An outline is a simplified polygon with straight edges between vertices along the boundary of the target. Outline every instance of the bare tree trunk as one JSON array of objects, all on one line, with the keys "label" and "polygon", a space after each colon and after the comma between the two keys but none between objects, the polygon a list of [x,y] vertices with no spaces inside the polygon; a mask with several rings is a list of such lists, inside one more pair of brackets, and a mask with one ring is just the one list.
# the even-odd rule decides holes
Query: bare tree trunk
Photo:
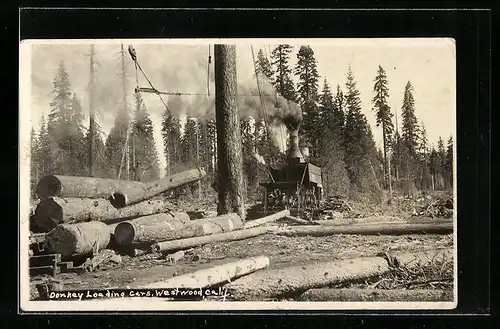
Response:
[{"label": "bare tree trunk", "polygon": [[236,57],[236,49],[235,45],[215,45],[214,49],[215,69],[216,116],[218,161],[218,214],[221,215],[233,212],[237,213],[245,221],[244,201],[245,195],[243,180],[242,155],[242,150],[240,126],[238,111],[238,104],[236,98],[237,94]]}]

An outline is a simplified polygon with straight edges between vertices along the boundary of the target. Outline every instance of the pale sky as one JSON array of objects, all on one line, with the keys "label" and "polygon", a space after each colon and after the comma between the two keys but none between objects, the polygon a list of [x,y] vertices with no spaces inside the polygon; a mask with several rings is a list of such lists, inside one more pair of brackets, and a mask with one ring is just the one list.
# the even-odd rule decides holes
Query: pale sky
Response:
[{"label": "pale sky", "polygon": [[[238,84],[247,87],[255,87],[251,48],[252,44],[256,56],[259,49],[264,49],[266,56],[276,44],[285,43],[294,45],[290,63],[293,68],[296,62],[296,54],[301,45],[309,45],[313,49],[320,76],[320,91],[326,78],[334,93],[338,83],[344,92],[346,72],[350,63],[361,96],[362,110],[371,126],[377,145],[381,147],[381,129],[375,126],[375,116],[372,108],[373,82],[380,64],[387,73],[389,92],[389,104],[398,117],[398,123],[401,127],[401,110],[404,88],[408,80],[413,84],[417,119],[425,125],[430,143],[435,146],[440,135],[446,141],[450,135],[455,135],[456,111],[456,79],[455,44],[453,39],[438,38],[408,39],[242,39],[224,40],[224,43],[236,44]],[[120,43],[124,44],[127,67],[129,71],[128,87],[131,107],[134,89],[137,84],[135,70],[127,50],[129,44],[134,45],[141,66],[155,87],[159,90],[192,93],[207,93],[207,64],[209,48],[217,40],[201,39],[186,40],[150,40],[36,41],[31,50],[31,119],[36,131],[42,113],[48,116],[53,88],[52,81],[61,60],[65,62],[73,91],[80,97],[84,110],[88,111],[89,45],[94,42],[99,66],[95,69],[100,92],[98,106],[102,115],[101,124],[105,133],[109,132],[122,97],[118,68],[120,64]],[[157,95],[144,93],[143,98],[153,121],[156,141],[163,171],[164,165],[163,146],[160,133],[161,116],[165,109]],[[189,96],[164,96],[163,100],[181,105],[178,111],[196,113],[202,108],[208,108],[206,99]],[[138,75],[140,87],[150,87],[139,71]],[[214,86],[212,81],[209,91],[213,97]],[[213,56],[210,71],[213,79]]]}]

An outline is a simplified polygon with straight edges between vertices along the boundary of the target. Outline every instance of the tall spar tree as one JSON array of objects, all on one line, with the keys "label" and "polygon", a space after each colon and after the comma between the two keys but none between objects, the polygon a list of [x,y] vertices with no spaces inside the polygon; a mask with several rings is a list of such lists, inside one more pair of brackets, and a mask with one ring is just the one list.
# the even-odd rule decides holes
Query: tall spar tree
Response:
[{"label": "tall spar tree", "polygon": [[388,158],[388,150],[392,143],[392,137],[394,132],[394,128],[392,120],[393,114],[392,116],[391,110],[387,103],[387,99],[389,95],[387,76],[385,70],[379,65],[378,71],[374,81],[374,86],[373,90],[375,94],[372,100],[376,117],[377,127],[382,127],[383,145],[383,157],[384,179],[387,183],[390,196],[392,197],[391,167]]},{"label": "tall spar tree", "polygon": [[237,93],[236,50],[236,46],[232,45],[214,45],[215,72],[215,85],[216,97],[215,104],[217,135],[218,184],[218,212],[220,215],[232,212],[238,213],[244,222],[246,216],[244,208],[245,200],[245,194],[243,180],[242,149],[240,127],[238,112]]},{"label": "tall spar tree", "polygon": [[301,46],[297,54],[297,63],[295,69],[295,75],[299,78],[298,87],[299,103],[302,109],[304,120],[302,126],[302,135],[306,138],[301,138],[304,144],[311,147],[311,155],[314,160],[319,157],[319,138],[320,136],[319,109],[317,105],[318,99],[318,83],[319,75],[317,71],[317,64],[314,56],[314,52],[310,46]]},{"label": "tall spar tree", "polygon": [[419,135],[419,128],[417,118],[415,112],[415,102],[413,94],[413,87],[409,81],[408,81],[405,87],[402,109],[402,135],[401,135],[405,162],[406,178],[406,191],[409,193],[414,190],[414,178],[415,174],[418,145]]},{"label": "tall spar tree", "polygon": [[132,160],[132,169],[131,176],[133,180],[148,182],[159,179],[159,161],[153,134],[153,125],[140,93],[136,93],[135,96],[136,108],[131,136]]}]

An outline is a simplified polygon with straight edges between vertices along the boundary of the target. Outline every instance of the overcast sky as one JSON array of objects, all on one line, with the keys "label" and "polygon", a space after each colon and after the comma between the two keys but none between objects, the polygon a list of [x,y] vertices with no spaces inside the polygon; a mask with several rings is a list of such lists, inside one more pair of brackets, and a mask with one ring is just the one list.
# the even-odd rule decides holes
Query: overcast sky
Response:
[{"label": "overcast sky", "polygon": [[[301,45],[310,45],[314,52],[320,76],[320,91],[326,78],[334,91],[338,83],[344,91],[347,68],[350,63],[361,96],[362,110],[371,125],[377,145],[381,147],[381,130],[375,126],[375,117],[372,109],[373,81],[380,64],[387,73],[389,92],[388,101],[401,126],[401,110],[404,88],[408,80],[413,84],[417,119],[426,126],[430,143],[435,145],[440,136],[446,139],[455,132],[456,104],[455,45],[452,39],[431,38],[427,39],[341,39],[227,40],[223,43],[237,43],[237,72],[239,85],[254,87],[251,44],[256,55],[259,49],[265,50],[265,54],[269,57],[269,49],[280,43],[294,44],[290,65],[295,66],[297,52]],[[84,110],[88,111],[88,99],[87,86],[89,79],[89,44],[94,43],[99,65],[96,69],[96,77],[99,84],[99,97],[98,104],[101,124],[105,133],[109,132],[122,97],[118,69],[120,62],[120,45],[122,41],[126,52],[129,44],[133,44],[137,52],[140,65],[156,88],[160,90],[180,92],[203,93],[207,92],[207,64],[209,47],[216,40],[165,40],[47,41],[31,46],[31,121],[37,131],[41,115],[49,113],[49,104],[52,100],[53,78],[61,60],[65,62],[73,91],[80,97]],[[160,132],[161,116],[165,109],[157,95],[146,93],[143,97],[154,123],[155,137],[163,167],[164,162],[163,149]],[[176,102],[178,112],[194,111],[201,107],[199,97],[162,96],[166,102]],[[130,105],[137,80],[133,63],[127,53],[125,60],[129,73],[128,86]],[[138,78],[140,87],[150,87],[140,72]],[[213,95],[214,89],[212,80],[210,91]],[[210,71],[213,79],[213,60]]]}]

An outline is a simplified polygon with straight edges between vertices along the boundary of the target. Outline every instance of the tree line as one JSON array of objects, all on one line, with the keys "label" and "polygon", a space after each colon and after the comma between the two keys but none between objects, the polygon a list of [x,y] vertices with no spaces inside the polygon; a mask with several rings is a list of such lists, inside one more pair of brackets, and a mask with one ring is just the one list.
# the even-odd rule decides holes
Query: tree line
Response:
[{"label": "tree line", "polygon": [[[269,59],[260,48],[255,62],[256,74],[266,76],[279,95],[298,104],[302,110],[303,120],[300,131],[300,146],[309,148],[308,160],[322,166],[325,195],[340,195],[351,196],[363,195],[380,196],[380,189],[397,188],[411,194],[415,189],[450,189],[453,181],[453,138],[449,138],[446,145],[441,137],[436,148],[429,143],[424,124],[419,123],[415,113],[416,105],[413,88],[409,80],[405,87],[400,128],[387,101],[389,95],[387,75],[381,66],[374,74],[373,112],[383,137],[382,149],[376,147],[371,128],[362,110],[360,95],[352,69],[348,67],[344,88],[337,84],[334,91],[325,77],[320,91],[320,77],[313,49],[309,46],[301,46],[296,54],[297,62],[293,69],[290,64],[293,48],[289,45],[279,45],[270,52]],[[41,176],[54,173],[66,175],[88,176],[89,131],[84,123],[85,117],[79,96],[71,90],[70,78],[62,61],[53,80],[53,99],[48,117],[42,117],[37,135],[32,128],[31,135],[32,158],[31,167],[32,187]],[[159,156],[153,135],[153,125],[146,106],[140,94],[136,93],[133,107],[129,108],[125,99],[119,108],[110,132],[106,137],[98,125],[93,144],[94,176],[149,181],[159,178]],[[189,167],[202,167],[208,173],[201,186],[206,192],[216,187],[217,146],[214,113],[209,113],[203,116],[188,116],[184,125],[167,108],[162,119],[163,156],[166,162],[165,174],[173,174]],[[242,117],[240,121],[242,137],[244,174],[248,197],[256,195],[259,181],[268,179],[267,169],[262,163],[270,164],[285,158],[273,138],[271,130],[260,115]]]}]

